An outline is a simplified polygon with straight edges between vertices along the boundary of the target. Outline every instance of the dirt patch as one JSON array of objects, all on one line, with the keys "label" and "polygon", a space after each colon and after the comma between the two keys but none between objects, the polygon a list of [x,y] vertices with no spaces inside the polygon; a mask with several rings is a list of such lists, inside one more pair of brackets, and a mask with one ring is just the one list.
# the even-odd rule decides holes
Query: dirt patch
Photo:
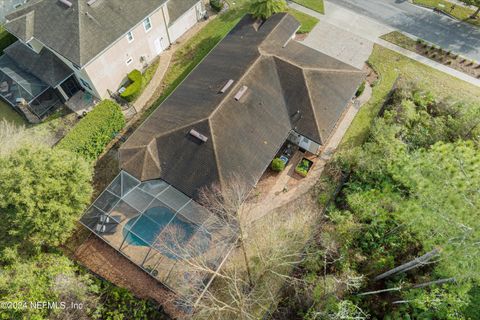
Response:
[{"label": "dirt patch", "polygon": [[378,81],[378,74],[367,64],[364,65],[363,70],[366,74],[367,75],[365,79],[367,83],[369,83],[371,86],[376,84],[375,83]]},{"label": "dirt patch", "polygon": [[176,298],[175,294],[160,284],[160,283],[119,253],[109,245],[92,234],[90,236],[78,247],[74,253],[75,259],[81,264],[96,274],[118,286],[128,289],[136,296],[143,299],[149,299],[154,301],[163,306],[164,310],[172,317],[177,319],[185,316],[175,307],[174,302]]},{"label": "dirt patch", "polygon": [[310,34],[308,33],[304,33],[302,34],[297,34],[295,35],[295,39],[296,41],[300,41],[301,42],[305,40],[305,38]]},{"label": "dirt patch", "polygon": [[118,148],[113,147],[101,156],[97,161],[94,168],[94,173],[93,182],[94,192],[93,196],[94,198],[98,197],[103,190],[107,187],[120,172],[119,166],[118,153]]}]

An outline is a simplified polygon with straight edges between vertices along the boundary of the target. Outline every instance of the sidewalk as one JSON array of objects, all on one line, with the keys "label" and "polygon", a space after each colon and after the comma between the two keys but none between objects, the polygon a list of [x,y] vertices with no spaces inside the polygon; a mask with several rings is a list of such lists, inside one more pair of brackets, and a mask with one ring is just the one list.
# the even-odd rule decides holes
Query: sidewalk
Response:
[{"label": "sidewalk", "polygon": [[[316,28],[322,28],[321,22],[331,24],[337,28],[351,33],[366,40],[373,42],[421,63],[474,85],[480,86],[480,80],[429,59],[425,57],[378,38],[382,35],[396,30],[392,28],[375,21],[367,17],[344,8],[331,2],[325,1],[325,16],[295,3],[288,4],[293,8],[320,19],[319,24],[312,30],[311,34],[315,33]],[[306,37],[305,42],[308,43],[310,37]]]},{"label": "sidewalk", "polygon": [[153,77],[145,89],[137,100],[133,104],[135,109],[137,113],[140,112],[147,106],[153,95],[158,89],[160,86],[164,76],[170,64],[172,56],[172,49],[164,51],[159,58],[160,59],[159,64],[155,73]]}]

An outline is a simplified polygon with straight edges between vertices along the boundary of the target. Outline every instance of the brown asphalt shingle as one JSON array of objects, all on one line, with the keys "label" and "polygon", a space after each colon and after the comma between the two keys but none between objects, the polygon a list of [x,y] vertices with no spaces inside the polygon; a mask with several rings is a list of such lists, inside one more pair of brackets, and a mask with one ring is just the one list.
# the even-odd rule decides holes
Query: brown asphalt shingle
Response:
[{"label": "brown asphalt shingle", "polygon": [[[287,14],[278,14],[273,16],[258,29],[252,16],[246,16],[190,74],[168,99],[164,101],[127,141],[119,151],[121,168],[142,180],[163,179],[191,197],[196,197],[200,188],[216,183],[224,184],[231,176],[243,176],[252,186],[256,183],[291,131],[294,130],[321,144],[327,140],[339,118],[364,77],[363,72],[295,41],[289,41],[300,25],[293,17]],[[209,138],[206,142],[202,142],[188,133],[192,128]],[[249,88],[240,100],[236,101],[234,97],[243,85]],[[234,84],[223,94],[218,93],[229,79],[234,79]]]}]

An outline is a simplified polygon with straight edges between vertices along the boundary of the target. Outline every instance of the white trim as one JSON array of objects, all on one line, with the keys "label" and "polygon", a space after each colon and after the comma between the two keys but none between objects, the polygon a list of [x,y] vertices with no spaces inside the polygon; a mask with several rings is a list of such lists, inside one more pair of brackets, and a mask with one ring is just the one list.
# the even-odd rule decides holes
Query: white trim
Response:
[{"label": "white trim", "polygon": [[130,32],[127,32],[126,36],[128,43],[132,43],[135,39],[132,31],[128,31]]},{"label": "white trim", "polygon": [[[142,23],[143,23],[143,26],[146,33],[147,33],[153,29],[152,19],[151,19],[149,15],[148,17],[144,19]],[[149,27],[147,30],[147,25],[146,25],[148,22]]]}]

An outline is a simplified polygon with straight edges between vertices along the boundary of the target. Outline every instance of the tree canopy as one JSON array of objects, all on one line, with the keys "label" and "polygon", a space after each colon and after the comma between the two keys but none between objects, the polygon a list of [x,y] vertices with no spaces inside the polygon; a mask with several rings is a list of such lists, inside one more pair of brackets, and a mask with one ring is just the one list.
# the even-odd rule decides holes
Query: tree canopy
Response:
[{"label": "tree canopy", "polygon": [[478,15],[480,11],[480,0],[459,0],[462,2],[466,4],[467,5],[473,6],[477,7],[477,9],[473,15],[472,14],[472,18],[477,18]]},{"label": "tree canopy", "polygon": [[284,12],[288,9],[285,0],[257,0],[252,3],[251,8],[251,12],[254,17],[264,20],[268,19],[271,16],[276,13]]},{"label": "tree canopy", "polygon": [[18,245],[23,244],[34,247],[47,246],[57,246],[67,239],[74,227],[77,220],[84,210],[90,199],[92,192],[91,182],[92,170],[91,166],[78,156],[68,151],[39,147],[23,147],[0,159],[0,211],[2,215],[1,232],[4,236],[0,238],[0,244],[3,249],[12,244]]}]

